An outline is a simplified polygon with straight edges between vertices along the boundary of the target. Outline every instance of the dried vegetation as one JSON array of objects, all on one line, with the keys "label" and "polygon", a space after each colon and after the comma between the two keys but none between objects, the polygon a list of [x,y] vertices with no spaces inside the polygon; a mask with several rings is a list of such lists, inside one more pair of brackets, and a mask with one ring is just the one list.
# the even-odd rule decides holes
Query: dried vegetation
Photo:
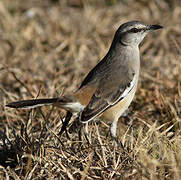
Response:
[{"label": "dried vegetation", "polygon": [[[141,0],[137,1],[131,0],[102,0],[98,1],[94,0],[61,0],[28,1],[18,0],[1,0],[0,5],[0,107],[0,179],[133,179],[181,179],[181,54],[181,0]],[[108,122],[91,122],[88,126],[88,138],[84,136],[84,127],[81,133],[75,131],[70,134],[68,139],[66,133],[59,137],[57,135],[61,127],[65,111],[50,107],[31,110],[17,110],[5,108],[5,104],[12,101],[31,98],[60,96],[65,91],[72,91],[76,89],[86,74],[105,54],[108,49],[115,31],[119,25],[127,21],[136,19],[148,23],[157,23],[164,26],[163,30],[152,34],[147,37],[141,47],[142,60],[141,65],[141,76],[138,90],[127,117],[120,119],[118,137],[125,145],[124,152],[112,141],[109,135]]]}]

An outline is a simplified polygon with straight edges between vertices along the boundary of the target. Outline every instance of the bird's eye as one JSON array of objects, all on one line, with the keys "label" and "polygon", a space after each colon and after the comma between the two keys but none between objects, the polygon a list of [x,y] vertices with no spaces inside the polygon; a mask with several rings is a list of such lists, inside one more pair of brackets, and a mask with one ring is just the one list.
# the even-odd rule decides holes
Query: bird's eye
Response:
[{"label": "bird's eye", "polygon": [[130,31],[130,32],[135,33],[139,32],[140,30],[136,28],[132,28]]}]

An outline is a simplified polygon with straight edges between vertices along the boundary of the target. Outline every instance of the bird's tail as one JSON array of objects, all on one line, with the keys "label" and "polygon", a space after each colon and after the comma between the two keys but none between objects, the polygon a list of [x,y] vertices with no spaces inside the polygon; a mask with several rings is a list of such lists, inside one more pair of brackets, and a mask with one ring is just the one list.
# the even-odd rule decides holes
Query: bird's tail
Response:
[{"label": "bird's tail", "polygon": [[75,112],[76,113],[80,112],[85,107],[78,102],[76,100],[74,97],[69,95],[70,96],[63,96],[59,98],[52,98],[38,99],[24,100],[20,101],[12,102],[6,105],[7,107],[14,108],[30,109],[33,108],[48,105],[53,105],[64,109],[73,113]]},{"label": "bird's tail", "polygon": [[29,109],[41,106],[54,104],[55,103],[59,101],[59,98],[49,98],[45,99],[37,99],[25,100],[13,102],[6,105],[7,107],[14,108],[25,108]]}]

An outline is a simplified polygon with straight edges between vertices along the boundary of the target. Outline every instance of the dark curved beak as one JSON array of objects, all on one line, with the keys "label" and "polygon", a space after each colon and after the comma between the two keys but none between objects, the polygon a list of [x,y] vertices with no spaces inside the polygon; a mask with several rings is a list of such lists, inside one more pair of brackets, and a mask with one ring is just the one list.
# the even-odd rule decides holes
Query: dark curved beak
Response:
[{"label": "dark curved beak", "polygon": [[163,28],[163,26],[157,25],[150,25],[148,28],[148,30],[157,30]]}]

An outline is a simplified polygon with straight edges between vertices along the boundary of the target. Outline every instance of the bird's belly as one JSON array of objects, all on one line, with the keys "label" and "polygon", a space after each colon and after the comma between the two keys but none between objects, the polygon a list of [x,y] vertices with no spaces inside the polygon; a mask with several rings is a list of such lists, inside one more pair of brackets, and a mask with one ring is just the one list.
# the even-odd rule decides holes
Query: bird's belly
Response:
[{"label": "bird's belly", "polygon": [[103,118],[104,118],[114,121],[116,119],[117,119],[126,111],[133,99],[136,91],[137,85],[135,85],[133,89],[129,92],[130,93],[115,105],[103,112],[104,113],[100,116]]}]

